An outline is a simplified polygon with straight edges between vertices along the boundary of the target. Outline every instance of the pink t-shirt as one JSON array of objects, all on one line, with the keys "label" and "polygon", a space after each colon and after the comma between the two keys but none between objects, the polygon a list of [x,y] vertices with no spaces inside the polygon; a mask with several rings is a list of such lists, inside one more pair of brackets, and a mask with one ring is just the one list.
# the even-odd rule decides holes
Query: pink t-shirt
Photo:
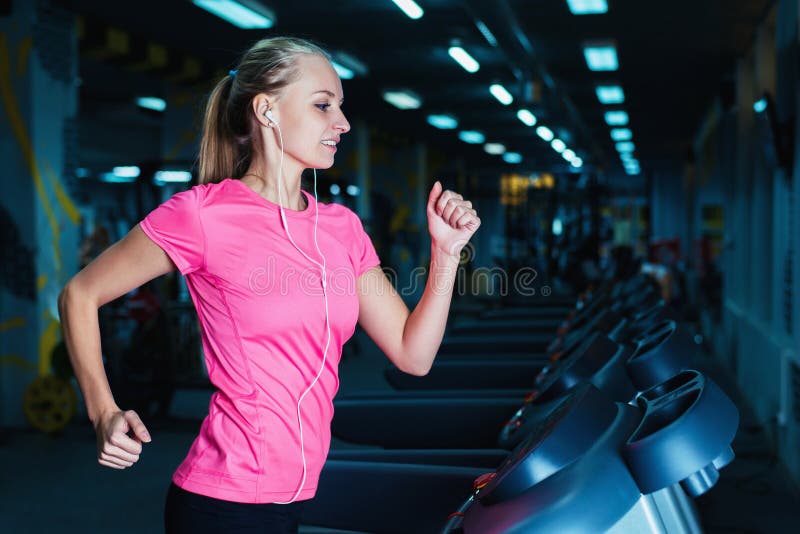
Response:
[{"label": "pink t-shirt", "polygon": [[[301,485],[302,461],[296,408],[298,399],[313,380],[321,364],[326,335],[324,304],[319,269],[292,246],[280,222],[279,208],[238,180],[226,179],[219,183],[199,185],[177,194],[147,215],[140,225],[143,231],[168,254],[186,280],[200,320],[205,360],[211,382],[217,389],[211,397],[209,412],[187,456],[172,476],[176,485],[193,492],[230,501],[254,503],[288,502]],[[327,285],[331,339],[323,374],[301,405],[307,473],[307,479],[298,500],[313,498],[329,448],[334,396],[338,388],[338,367],[343,343],[353,334],[359,313],[355,279],[380,261],[358,217],[344,206],[319,204],[318,244],[327,261]],[[315,198],[304,192],[309,207],[301,212],[284,209],[292,239],[310,258],[320,261],[314,242]]]}]

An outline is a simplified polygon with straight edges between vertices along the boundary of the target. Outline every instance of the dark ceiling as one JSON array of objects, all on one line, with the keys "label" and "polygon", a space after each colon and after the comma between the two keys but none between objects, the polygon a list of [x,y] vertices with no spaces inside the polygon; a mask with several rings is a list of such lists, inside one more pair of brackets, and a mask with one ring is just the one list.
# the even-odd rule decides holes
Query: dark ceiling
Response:
[{"label": "dark ceiling", "polygon": [[[426,13],[419,21],[408,18],[389,0],[263,0],[277,14],[277,25],[271,30],[242,31],[183,0],[140,0],[132,4],[95,0],[61,0],[57,3],[93,21],[120,28],[143,41],[154,41],[175,52],[189,54],[201,60],[208,73],[234,67],[237,55],[263,35],[290,34],[311,38],[334,51],[345,51],[368,65],[369,75],[345,82],[346,112],[409,139],[422,139],[448,153],[462,153],[469,164],[488,168],[504,165],[498,157],[485,155],[479,146],[466,145],[451,131],[439,131],[428,125],[424,117],[430,112],[449,112],[458,117],[461,128],[484,131],[488,141],[498,141],[524,156],[520,171],[562,171],[568,168],[563,159],[516,118],[516,111],[523,105],[561,136],[587,163],[587,168],[618,175],[623,173],[603,115],[604,109],[595,96],[595,84],[606,81],[619,82],[626,92],[625,104],[643,172],[681,169],[693,133],[726,79],[730,79],[737,59],[752,43],[756,26],[763,18],[772,0],[610,0],[607,14],[572,16],[565,0],[416,0]],[[594,73],[588,70],[580,47],[586,40],[613,39],[617,45],[620,68],[616,73]],[[82,71],[84,95],[130,100],[131,84]],[[420,110],[399,111],[382,101],[381,90],[396,87],[412,89],[424,98]],[[447,46],[456,38],[482,65],[476,74],[468,74],[447,55]],[[487,91],[492,82],[502,82],[516,98],[512,106],[502,106]],[[475,26],[479,18],[497,38],[498,46],[491,46]]]}]

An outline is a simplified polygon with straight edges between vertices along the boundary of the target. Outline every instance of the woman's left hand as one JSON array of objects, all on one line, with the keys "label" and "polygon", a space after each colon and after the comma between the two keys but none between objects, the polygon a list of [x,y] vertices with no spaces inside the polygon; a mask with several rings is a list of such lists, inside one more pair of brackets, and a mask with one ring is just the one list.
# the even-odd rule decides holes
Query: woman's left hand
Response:
[{"label": "woman's left hand", "polygon": [[440,182],[436,181],[430,193],[427,207],[428,225],[433,247],[445,254],[455,257],[460,257],[461,250],[480,226],[481,221],[473,207],[471,202],[463,199],[461,195],[449,190],[444,191]]}]

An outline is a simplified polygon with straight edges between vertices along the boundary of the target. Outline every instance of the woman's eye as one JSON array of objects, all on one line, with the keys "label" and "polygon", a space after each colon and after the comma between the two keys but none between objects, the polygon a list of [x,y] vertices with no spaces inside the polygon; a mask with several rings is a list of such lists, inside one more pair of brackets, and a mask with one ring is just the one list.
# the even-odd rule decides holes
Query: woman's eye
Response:
[{"label": "woman's eye", "polygon": [[324,104],[317,104],[316,107],[323,111],[327,111],[327,110],[330,106],[330,104],[326,103],[322,103]]}]

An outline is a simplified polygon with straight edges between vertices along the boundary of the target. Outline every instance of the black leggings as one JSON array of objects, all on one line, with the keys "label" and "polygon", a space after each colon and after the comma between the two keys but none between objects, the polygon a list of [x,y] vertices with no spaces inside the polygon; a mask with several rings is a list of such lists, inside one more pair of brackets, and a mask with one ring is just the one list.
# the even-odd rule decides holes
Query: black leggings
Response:
[{"label": "black leggings", "polygon": [[187,491],[171,482],[166,499],[164,521],[166,534],[220,534],[225,533],[248,534],[297,534],[303,506],[302,501],[286,505],[268,503],[264,504],[239,503],[212,498]]}]

